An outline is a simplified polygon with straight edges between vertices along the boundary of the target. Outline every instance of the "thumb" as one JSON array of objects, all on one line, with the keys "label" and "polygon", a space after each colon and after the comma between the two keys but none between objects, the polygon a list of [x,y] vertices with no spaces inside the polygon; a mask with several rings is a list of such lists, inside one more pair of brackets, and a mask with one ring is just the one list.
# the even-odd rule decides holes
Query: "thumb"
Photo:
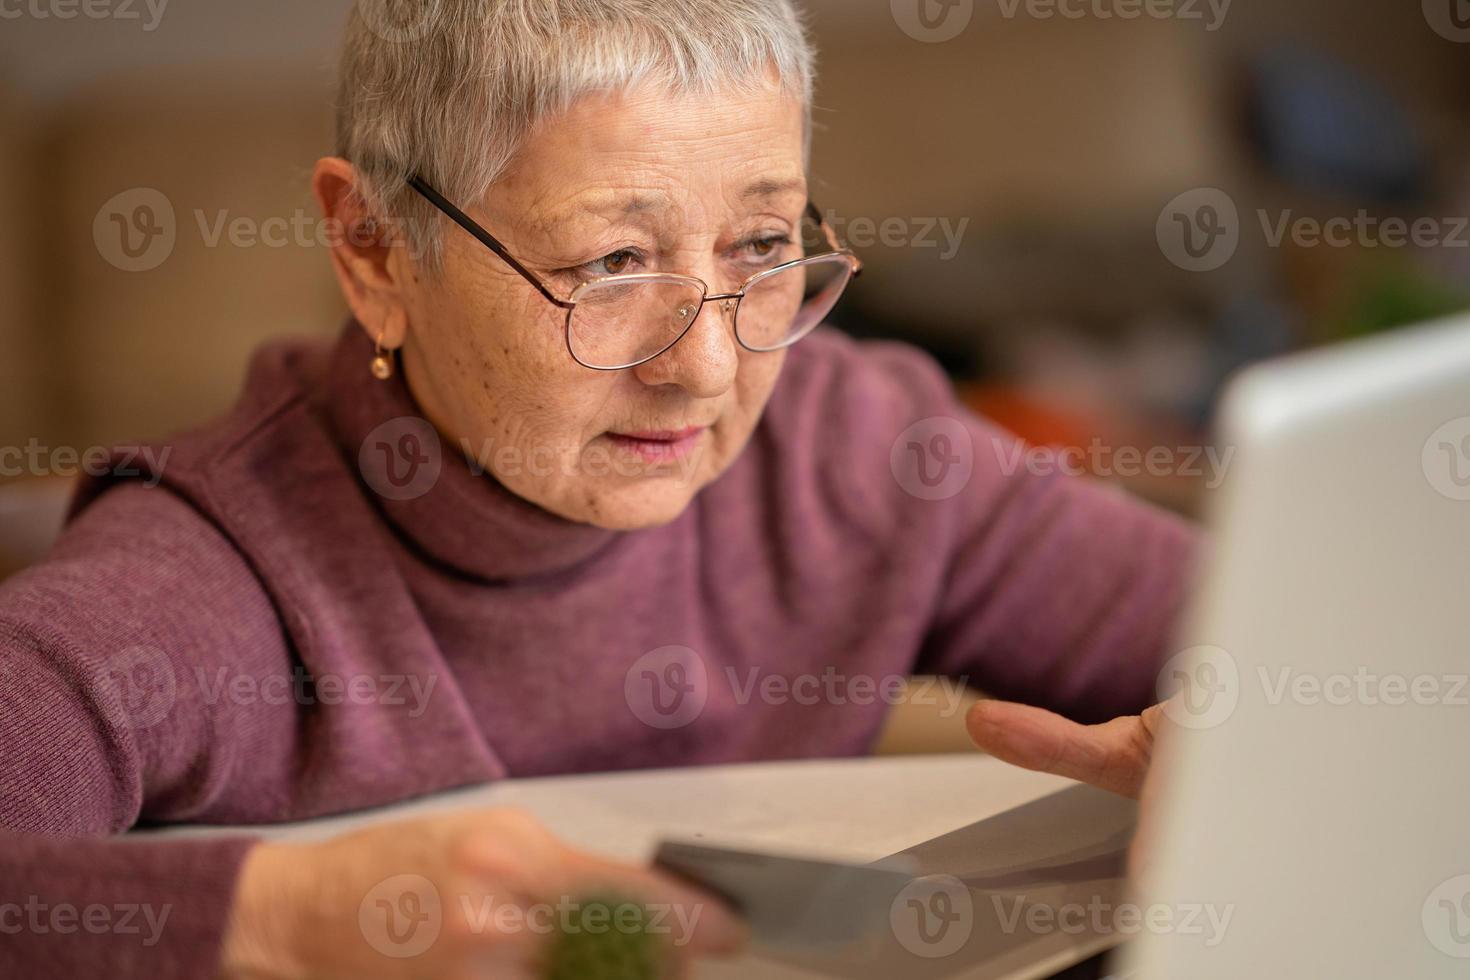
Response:
[{"label": "thumb", "polygon": [[966,725],[975,744],[1003,761],[1025,768],[1059,775],[1134,799],[1139,797],[1152,755],[1153,735],[1160,709],[1155,705],[1142,716],[1122,717],[1099,725],[1085,726],[1040,708],[1009,702],[987,700],[977,703],[967,715]]}]

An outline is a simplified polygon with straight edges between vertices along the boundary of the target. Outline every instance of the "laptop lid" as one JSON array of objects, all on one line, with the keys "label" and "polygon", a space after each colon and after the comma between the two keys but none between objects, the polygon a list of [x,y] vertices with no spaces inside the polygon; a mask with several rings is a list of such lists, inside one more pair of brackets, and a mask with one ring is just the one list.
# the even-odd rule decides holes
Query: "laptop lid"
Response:
[{"label": "laptop lid", "polygon": [[[1248,371],[1232,388],[1224,408],[1222,442],[1239,450],[1211,514],[1217,543],[1172,671],[1184,696],[1174,714],[1182,728],[1155,756],[1165,778],[1138,899],[1171,927],[1143,931],[1121,957],[1121,975],[1142,978],[1294,976],[1451,978],[1470,971],[1470,595],[1470,318],[1284,360]],[[1203,906],[1223,928],[1184,930],[1182,908]]]}]

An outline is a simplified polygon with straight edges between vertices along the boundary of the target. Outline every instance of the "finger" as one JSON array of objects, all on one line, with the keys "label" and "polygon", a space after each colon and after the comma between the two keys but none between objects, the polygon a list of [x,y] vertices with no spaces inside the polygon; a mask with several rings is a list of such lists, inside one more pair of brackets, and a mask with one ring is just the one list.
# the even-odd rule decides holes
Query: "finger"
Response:
[{"label": "finger", "polygon": [[605,896],[629,895],[630,900],[663,917],[658,930],[668,933],[675,951],[720,954],[737,951],[748,941],[745,924],[720,899],[670,876],[643,867],[612,861],[565,845],[528,812],[511,808],[499,808],[481,814],[492,827],[471,832],[458,844],[460,867],[497,885],[500,899],[554,905],[557,901],[572,902],[599,894]]},{"label": "finger", "polygon": [[715,897],[640,867],[619,863],[563,847],[553,862],[510,874],[503,870],[481,881],[471,871],[460,886],[468,916],[463,924],[478,964],[487,967],[484,976],[495,976],[526,963],[543,964],[561,947],[562,934],[579,946],[613,932],[628,940],[642,933],[669,976],[677,976],[682,962],[698,955],[724,955],[738,951],[746,943],[745,926]]},{"label": "finger", "polygon": [[1005,762],[1032,770],[1052,773],[1136,799],[1140,792],[1151,754],[1152,734],[1142,718],[1136,716],[1116,719],[1100,725],[1084,726],[1040,708],[1008,702],[987,700],[977,703],[967,715],[967,728],[976,745]]},{"label": "finger", "polygon": [[[1145,873],[1156,848],[1156,833],[1158,809],[1161,801],[1162,770],[1153,764],[1151,751],[1151,763],[1139,796],[1139,810],[1134,839],[1128,852],[1128,869],[1130,877],[1137,881]],[[1144,712],[1142,720],[1152,740],[1164,735],[1163,730],[1168,727],[1162,703],[1151,707]]]},{"label": "finger", "polygon": [[686,955],[728,955],[740,951],[749,942],[749,930],[743,920],[720,898],[661,871],[610,861],[595,855],[579,854],[576,859],[576,874],[583,890],[596,888],[606,893],[625,894],[662,915],[663,925],[675,949]]},{"label": "finger", "polygon": [[488,977],[493,977],[499,980],[535,980],[542,974],[535,959],[530,956],[520,956],[514,960],[508,960],[505,956],[492,953],[473,958],[447,973],[445,980],[484,980]]}]

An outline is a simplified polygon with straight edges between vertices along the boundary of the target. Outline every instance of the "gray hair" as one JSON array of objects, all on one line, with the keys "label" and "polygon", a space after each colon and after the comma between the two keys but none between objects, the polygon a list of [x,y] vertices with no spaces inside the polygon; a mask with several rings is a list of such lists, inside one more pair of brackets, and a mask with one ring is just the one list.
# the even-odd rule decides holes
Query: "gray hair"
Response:
[{"label": "gray hair", "polygon": [[757,88],[773,76],[780,89],[807,106],[809,133],[816,58],[794,0],[358,0],[350,19],[341,63],[336,152],[353,163],[359,174],[359,192],[371,213],[398,221],[422,265],[436,269],[440,258],[440,216],[404,183],[415,172],[464,208],[481,199],[506,168],[534,126],[594,92],[620,90],[645,81],[665,85],[673,93]]}]

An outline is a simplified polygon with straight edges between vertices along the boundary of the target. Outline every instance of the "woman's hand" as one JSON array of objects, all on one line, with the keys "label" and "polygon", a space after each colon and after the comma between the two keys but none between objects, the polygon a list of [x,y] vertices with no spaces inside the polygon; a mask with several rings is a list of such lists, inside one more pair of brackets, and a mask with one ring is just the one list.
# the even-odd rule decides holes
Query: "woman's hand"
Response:
[{"label": "woman's hand", "polygon": [[1138,821],[1128,859],[1129,871],[1135,878],[1142,874],[1149,850],[1159,781],[1151,765],[1156,740],[1170,723],[1164,704],[1155,704],[1138,716],[1121,717],[1099,725],[1081,725],[1046,710],[1016,703],[982,700],[969,711],[966,720],[968,731],[977,746],[1004,761],[1029,769],[1063,776],[1141,801]]},{"label": "woman's hand", "polygon": [[224,945],[222,974],[227,980],[264,978],[534,978],[544,976],[563,933],[573,933],[573,941],[610,942],[614,955],[655,960],[657,977],[679,976],[693,956],[735,952],[744,942],[744,927],[714,898],[650,869],[612,862],[565,847],[528,814],[514,809],[492,809],[437,816],[375,827],[318,844],[260,844],[248,855],[237,886],[235,904]]},{"label": "woman's hand", "polygon": [[1152,756],[1155,739],[1164,718],[1163,705],[1153,705],[1140,716],[1127,716],[1097,725],[1081,725],[1049,711],[1017,703],[983,700],[970,709],[966,721],[970,736],[980,748],[1002,760],[1024,768],[1057,774],[1135,799],[1141,797]]}]

